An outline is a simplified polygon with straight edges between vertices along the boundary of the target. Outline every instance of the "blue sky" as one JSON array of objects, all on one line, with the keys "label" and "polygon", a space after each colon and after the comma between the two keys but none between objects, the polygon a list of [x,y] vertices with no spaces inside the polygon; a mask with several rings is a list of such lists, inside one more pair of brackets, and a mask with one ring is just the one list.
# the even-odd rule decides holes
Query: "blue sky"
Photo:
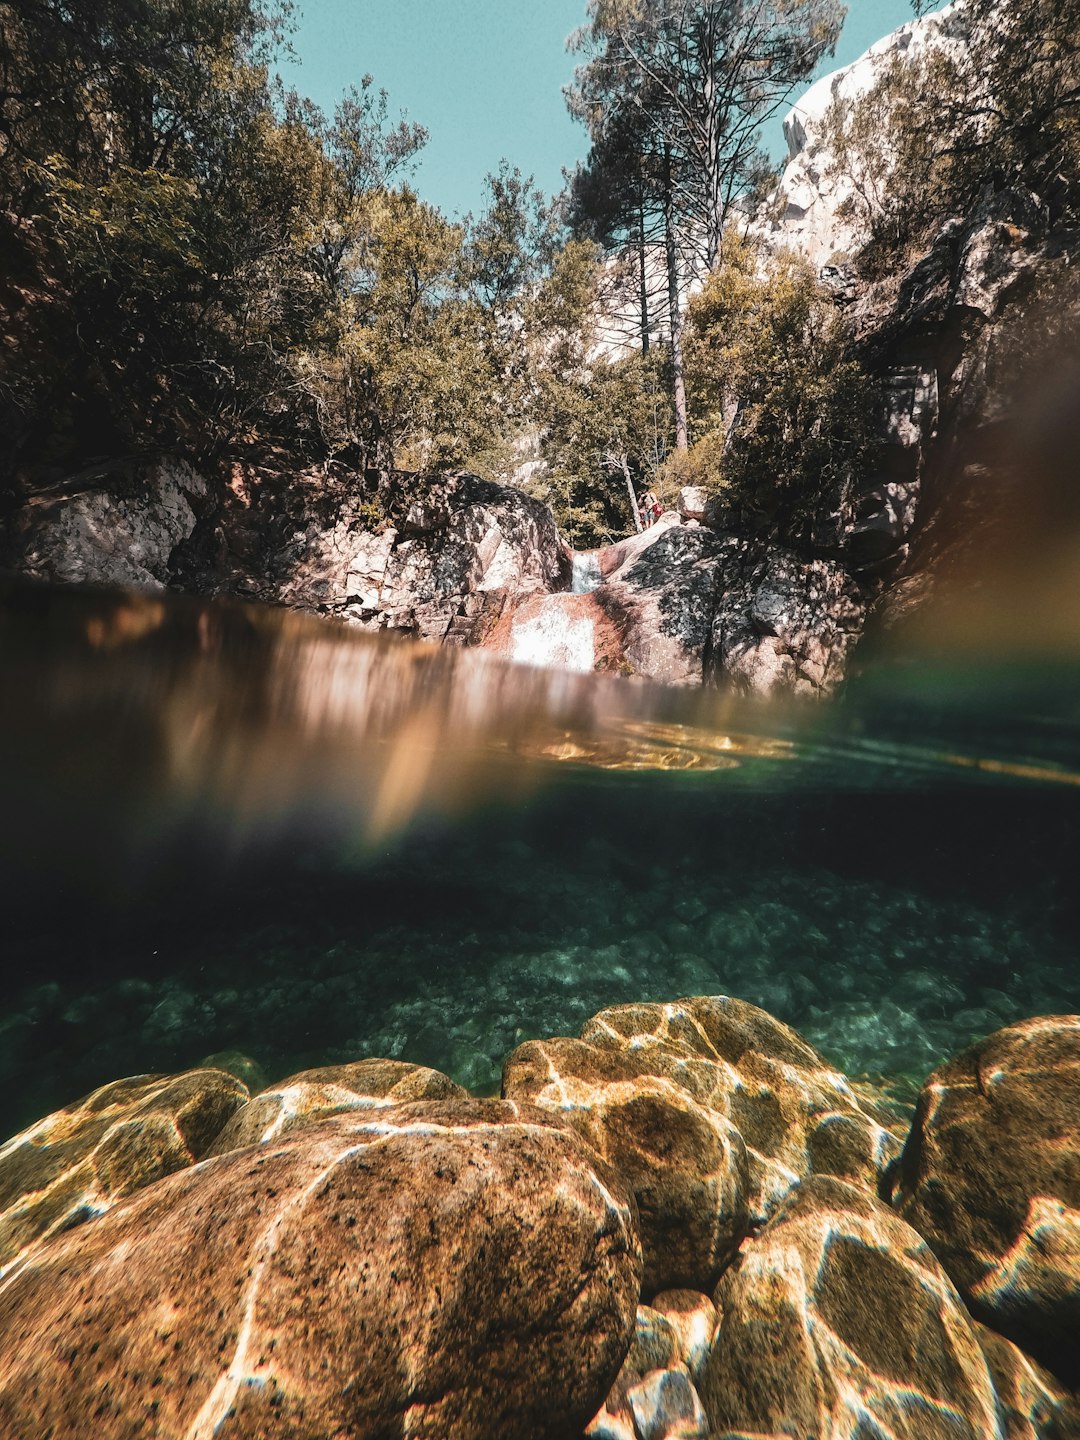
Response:
[{"label": "blue sky", "polygon": [[[392,114],[403,111],[431,133],[414,181],[421,194],[451,216],[482,208],[483,179],[505,156],[549,194],[561,187],[561,168],[570,167],[588,150],[583,130],[568,117],[560,89],[571,79],[576,58],[566,52],[565,39],[585,18],[586,0],[299,0],[300,20],[292,41],[298,63],[282,67],[286,81],[330,111],[343,90],[369,72],[389,96]],[[845,63],[912,15],[909,0],[848,0],[849,13],[837,55],[825,68]]]}]

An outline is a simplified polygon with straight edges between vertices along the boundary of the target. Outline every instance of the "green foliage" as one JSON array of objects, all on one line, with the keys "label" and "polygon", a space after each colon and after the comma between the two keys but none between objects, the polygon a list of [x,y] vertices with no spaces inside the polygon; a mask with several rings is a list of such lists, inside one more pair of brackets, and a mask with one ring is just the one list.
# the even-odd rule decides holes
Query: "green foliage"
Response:
[{"label": "green foliage", "polygon": [[695,459],[702,477],[712,475],[734,524],[776,534],[794,544],[817,541],[824,517],[842,518],[851,482],[864,469],[871,443],[874,393],[871,383],[851,356],[845,325],[808,265],[797,256],[761,257],[749,243],[728,239],[722,263],[690,306],[685,356],[699,441]]},{"label": "green foliage", "polygon": [[551,271],[525,313],[530,344],[531,415],[539,431],[544,468],[528,485],[529,491],[550,504],[560,526],[578,549],[605,543],[634,530],[634,493],[651,483],[672,442],[672,415],[667,395],[666,356],[660,350],[613,360],[596,351],[594,327],[600,269],[598,248],[585,241],[570,241],[555,258]]}]

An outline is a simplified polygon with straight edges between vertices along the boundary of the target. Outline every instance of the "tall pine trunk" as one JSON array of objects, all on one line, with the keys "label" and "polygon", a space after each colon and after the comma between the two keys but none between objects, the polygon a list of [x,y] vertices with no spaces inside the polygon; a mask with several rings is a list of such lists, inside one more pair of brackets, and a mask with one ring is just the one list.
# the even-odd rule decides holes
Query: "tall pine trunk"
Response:
[{"label": "tall pine trunk", "polygon": [[665,151],[663,206],[672,372],[672,397],[675,416],[676,450],[686,451],[688,447],[687,411],[683,364],[681,294],[675,226],[673,186],[669,151]]},{"label": "tall pine trunk", "polygon": [[650,350],[648,287],[646,261],[646,241],[644,196],[640,195],[638,205],[638,222],[637,245],[638,256],[641,352],[643,356],[647,356]]}]

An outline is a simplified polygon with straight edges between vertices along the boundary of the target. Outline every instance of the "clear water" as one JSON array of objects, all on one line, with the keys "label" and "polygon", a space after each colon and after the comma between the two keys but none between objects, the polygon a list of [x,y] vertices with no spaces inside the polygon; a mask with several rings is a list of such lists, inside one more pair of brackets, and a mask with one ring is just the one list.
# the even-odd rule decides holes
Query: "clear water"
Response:
[{"label": "clear water", "polygon": [[0,1009],[0,1128],[9,1131],[121,1074],[178,1069],[224,1049],[245,1052],[273,1079],[306,1066],[382,1054],[435,1065],[482,1093],[496,1089],[502,1059],[522,1038],[572,1032],[605,1004],[704,993],[738,994],[790,1022],[837,1064],[910,1091],[945,1054],[1019,1016],[1080,1009],[1077,841],[1080,830],[1080,686],[1074,666],[887,665],[829,710],[748,709],[720,696],[657,691],[631,682],[503,666],[475,654],[376,642],[285,614],[150,597],[67,592],[12,584],[0,589],[0,790],[5,802],[0,858],[3,1005]]}]

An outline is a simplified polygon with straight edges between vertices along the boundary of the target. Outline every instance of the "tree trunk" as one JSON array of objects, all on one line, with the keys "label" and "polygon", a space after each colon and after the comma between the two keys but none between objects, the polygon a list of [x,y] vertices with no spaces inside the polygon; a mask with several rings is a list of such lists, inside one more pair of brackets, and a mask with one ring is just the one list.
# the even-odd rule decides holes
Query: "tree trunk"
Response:
[{"label": "tree trunk", "polygon": [[706,265],[709,273],[715,268],[721,251],[723,214],[721,153],[723,145],[718,102],[714,52],[711,40],[706,49],[704,84],[705,132],[704,156]]},{"label": "tree trunk", "polygon": [[643,356],[648,356],[650,347],[648,291],[646,262],[646,247],[644,201],[642,196],[638,205],[638,227],[637,244],[639,268],[639,289],[641,352]]},{"label": "tree trunk", "polygon": [[640,533],[643,529],[637,498],[630,469],[625,454],[619,456],[619,465],[623,475],[630,501],[630,505],[636,532]]},{"label": "tree trunk", "polygon": [[688,450],[688,426],[683,364],[681,299],[670,162],[670,156],[666,155],[663,207],[668,291],[669,323],[671,340],[672,396],[675,415],[676,449],[682,452]]}]

